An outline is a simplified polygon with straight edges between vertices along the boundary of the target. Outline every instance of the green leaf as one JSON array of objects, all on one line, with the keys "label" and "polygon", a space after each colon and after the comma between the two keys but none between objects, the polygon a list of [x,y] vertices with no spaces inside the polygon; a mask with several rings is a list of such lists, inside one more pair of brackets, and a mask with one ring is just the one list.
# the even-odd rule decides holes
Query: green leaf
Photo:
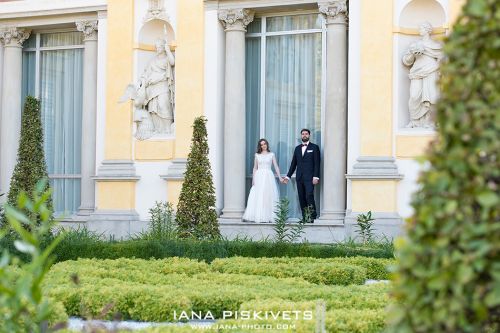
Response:
[{"label": "green leaf", "polygon": [[36,252],[36,248],[32,245],[28,243],[19,240],[15,240],[14,243],[15,248],[19,251],[23,253],[33,254]]},{"label": "green leaf", "polygon": [[491,292],[489,292],[485,298],[485,303],[490,307],[492,307],[500,305],[500,285],[498,284],[496,284],[496,285]]},{"label": "green leaf", "polygon": [[499,196],[495,193],[491,191],[484,191],[477,196],[477,201],[484,207],[491,207],[499,204]]}]

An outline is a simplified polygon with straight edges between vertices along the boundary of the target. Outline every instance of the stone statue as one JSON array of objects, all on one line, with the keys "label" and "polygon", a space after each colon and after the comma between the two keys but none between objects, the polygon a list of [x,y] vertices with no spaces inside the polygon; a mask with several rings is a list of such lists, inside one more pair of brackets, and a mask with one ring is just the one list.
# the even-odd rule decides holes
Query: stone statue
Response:
[{"label": "stone statue", "polygon": [[422,38],[418,41],[410,44],[408,49],[402,60],[403,64],[407,66],[411,66],[409,73],[410,85],[410,95],[408,105],[409,107],[410,121],[406,127],[413,128],[418,127],[429,128],[433,128],[434,124],[431,115],[431,110],[435,104],[439,96],[437,81],[439,74],[439,63],[443,56],[442,47],[441,43],[431,39],[430,35],[432,31],[432,27],[427,21],[419,25],[419,31]]},{"label": "stone statue", "polygon": [[134,121],[137,125],[135,137],[140,140],[144,140],[149,138],[156,134],[171,134],[174,130],[174,102],[175,98],[173,68],[175,61],[174,57],[167,44],[165,39],[157,39],[155,43],[156,51],[156,56],[149,62],[139,80],[137,85],[129,84],[123,96],[121,97],[120,103],[132,98],[135,107],[134,116]]}]

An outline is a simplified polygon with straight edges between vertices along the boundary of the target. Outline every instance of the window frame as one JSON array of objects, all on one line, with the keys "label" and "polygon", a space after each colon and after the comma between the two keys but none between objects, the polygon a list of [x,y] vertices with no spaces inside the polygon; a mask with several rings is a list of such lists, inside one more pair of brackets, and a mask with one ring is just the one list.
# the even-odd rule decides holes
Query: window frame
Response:
[{"label": "window frame", "polygon": [[[259,133],[259,137],[265,137],[265,125],[266,109],[265,111],[266,97],[265,77],[266,69],[266,38],[269,36],[277,36],[292,35],[314,33],[321,33],[321,45],[322,49],[321,70],[321,107],[320,105],[321,113],[321,133],[324,133],[325,108],[326,100],[326,35],[327,29],[325,20],[317,10],[302,10],[300,11],[286,12],[260,14],[256,14],[254,19],[257,18],[261,19],[261,31],[259,32],[245,33],[245,40],[248,38],[260,38],[260,89],[259,93],[260,99]],[[267,32],[266,27],[266,20],[271,17],[290,16],[304,15],[307,14],[316,14],[321,16],[321,28],[296,30],[286,30],[274,32]],[[321,139],[319,143],[322,151],[324,135],[321,135]]]},{"label": "window frame", "polygon": [[[31,35],[35,35],[35,47],[23,47],[21,52],[35,52],[35,97],[40,100],[41,72],[41,53],[47,51],[61,50],[78,49],[84,49],[85,47],[82,39],[82,44],[76,45],[51,46],[49,47],[41,47],[41,34],[55,33],[74,32],[82,33],[75,29],[69,28],[61,28],[57,29],[48,29],[33,31]],[[82,185],[82,173],[77,174],[48,174],[49,180],[69,179],[67,180],[76,179],[80,179],[80,188]],[[62,216],[67,212],[60,212],[61,217]],[[71,213],[72,215],[78,213],[76,211]],[[81,204],[81,197],[80,199],[80,206]],[[57,217],[60,214],[56,214]]]}]

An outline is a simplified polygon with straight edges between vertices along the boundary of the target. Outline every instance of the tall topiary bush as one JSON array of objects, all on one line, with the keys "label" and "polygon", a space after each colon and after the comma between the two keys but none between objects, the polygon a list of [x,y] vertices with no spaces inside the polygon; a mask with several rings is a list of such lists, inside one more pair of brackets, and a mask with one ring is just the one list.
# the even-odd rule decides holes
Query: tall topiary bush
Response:
[{"label": "tall topiary bush", "polygon": [[390,332],[500,332],[500,201],[499,197],[500,163],[498,155],[500,151],[500,26],[500,6],[497,0],[469,0],[446,42],[445,51],[448,57],[442,68],[442,95],[437,107],[438,137],[427,155],[429,169],[423,173],[419,180],[421,187],[413,199],[414,215],[409,222],[408,236],[398,244],[398,261],[393,292],[397,302],[392,308]]},{"label": "tall topiary bush", "polygon": [[208,157],[209,149],[207,139],[206,118],[199,117],[194,120],[191,148],[188,158],[187,164],[187,168],[177,208],[176,220],[180,237],[192,237],[200,239],[212,239],[219,238],[220,234],[215,207],[215,193],[213,183],[210,163]]},{"label": "tall topiary bush", "polygon": [[[23,191],[30,194],[40,180],[44,179],[48,179],[47,169],[44,155],[43,140],[43,134],[40,109],[40,102],[35,98],[27,95],[22,116],[20,140],[17,157],[17,162],[11,180],[7,203],[12,206],[16,206],[18,196]],[[50,197],[45,205],[52,211],[52,201]],[[49,187],[48,182],[45,182],[44,192],[48,191]],[[29,217],[32,212],[24,211]]]}]

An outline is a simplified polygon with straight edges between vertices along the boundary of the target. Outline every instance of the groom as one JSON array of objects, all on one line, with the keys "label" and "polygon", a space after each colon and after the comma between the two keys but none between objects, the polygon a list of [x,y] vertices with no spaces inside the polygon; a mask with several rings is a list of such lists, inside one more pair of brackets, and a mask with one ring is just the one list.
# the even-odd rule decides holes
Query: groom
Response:
[{"label": "groom", "polygon": [[317,145],[309,141],[310,137],[310,129],[301,129],[301,137],[302,143],[295,148],[292,161],[287,175],[282,182],[286,185],[295,171],[296,169],[296,184],[303,217],[304,219],[305,210],[307,207],[310,209],[312,221],[305,221],[308,222],[313,223],[317,217],[316,208],[314,197],[314,186],[319,183],[320,157],[320,151]]}]

